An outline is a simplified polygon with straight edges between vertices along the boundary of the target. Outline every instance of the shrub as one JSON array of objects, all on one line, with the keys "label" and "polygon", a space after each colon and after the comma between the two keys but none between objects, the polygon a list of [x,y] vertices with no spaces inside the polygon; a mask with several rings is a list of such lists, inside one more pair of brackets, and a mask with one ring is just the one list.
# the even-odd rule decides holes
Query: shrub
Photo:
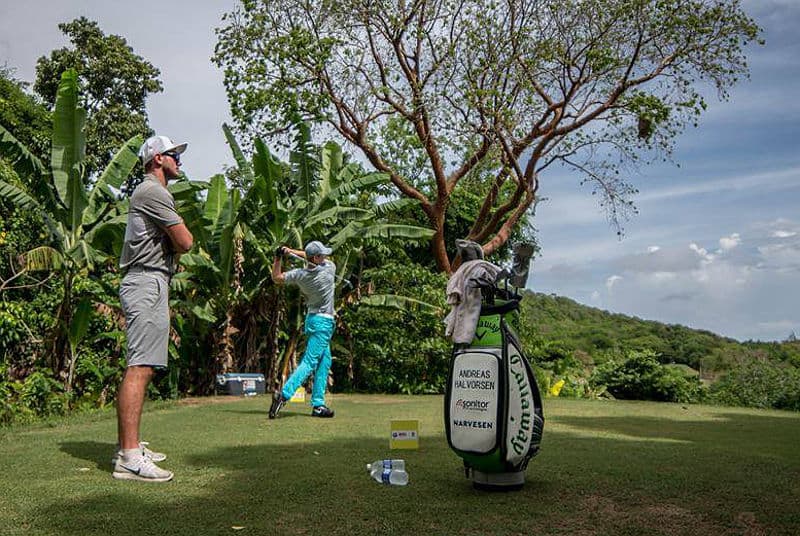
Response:
[{"label": "shrub", "polygon": [[7,376],[6,366],[0,366],[0,424],[8,424],[16,422],[31,422],[41,417],[64,415],[68,412],[70,397],[64,390],[62,384],[45,372],[35,371],[26,377],[24,381],[10,381]]},{"label": "shrub", "polygon": [[18,396],[20,405],[39,416],[65,415],[69,408],[69,395],[64,392],[63,385],[48,374],[41,371],[35,371],[28,376],[22,384]]},{"label": "shrub", "polygon": [[117,389],[124,369],[122,362],[109,356],[105,353],[99,352],[87,346],[82,346],[79,351],[76,362],[75,371],[75,391],[79,395],[75,404],[84,408],[89,407],[102,407],[115,398]]},{"label": "shrub", "polygon": [[744,363],[733,368],[710,388],[710,398],[714,402],[726,405],[793,410],[800,411],[800,370],[791,366],[774,362],[769,360],[760,360]]},{"label": "shrub", "polygon": [[376,293],[401,295],[441,307],[439,314],[425,309],[407,310],[358,305],[346,307],[340,314],[345,329],[337,330],[337,344],[333,351],[337,356],[333,367],[336,386],[358,391],[415,394],[444,392],[452,344],[444,337],[444,324],[446,275],[432,273],[421,266],[391,263],[367,273]]},{"label": "shrub", "polygon": [[677,402],[695,402],[701,400],[703,395],[701,384],[697,378],[684,375],[681,371],[661,365],[653,351],[629,351],[624,358],[611,359],[597,366],[592,375],[590,383],[596,389],[604,386],[614,398]]}]

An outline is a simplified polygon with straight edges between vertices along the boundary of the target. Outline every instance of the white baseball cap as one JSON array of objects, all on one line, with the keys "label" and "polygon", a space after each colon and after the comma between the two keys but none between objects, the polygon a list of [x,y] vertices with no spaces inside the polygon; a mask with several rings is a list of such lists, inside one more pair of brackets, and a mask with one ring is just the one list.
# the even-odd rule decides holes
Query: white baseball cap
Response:
[{"label": "white baseball cap", "polygon": [[176,144],[169,137],[157,135],[148,138],[140,148],[138,155],[141,160],[143,165],[146,165],[155,155],[167,152],[175,152],[179,154],[184,152],[189,144],[185,143]]},{"label": "white baseball cap", "polygon": [[304,250],[307,257],[319,255],[324,255],[326,256],[332,254],[332,249],[324,245],[318,241],[313,241],[306,245]]}]

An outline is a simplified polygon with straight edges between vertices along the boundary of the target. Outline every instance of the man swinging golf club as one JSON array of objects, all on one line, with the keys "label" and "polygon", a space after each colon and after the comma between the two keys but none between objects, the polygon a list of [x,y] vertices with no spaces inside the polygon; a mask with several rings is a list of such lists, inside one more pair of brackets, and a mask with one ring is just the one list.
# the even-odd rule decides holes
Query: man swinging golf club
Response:
[{"label": "man swinging golf club", "polygon": [[[304,324],[304,331],[307,337],[306,349],[299,366],[288,379],[281,390],[275,392],[269,412],[269,418],[274,419],[285,404],[310,375],[314,373],[313,387],[311,401],[313,409],[311,415],[316,417],[329,418],[334,416],[334,412],[325,405],[325,394],[331,361],[330,341],[335,328],[334,299],[336,265],[326,257],[333,251],[318,241],[312,241],[306,245],[304,250],[296,250],[286,247],[281,247],[277,250],[272,269],[272,280],[279,285],[286,283],[298,286],[307,303],[307,313]],[[282,260],[287,254],[305,259],[306,267],[282,272]]]}]

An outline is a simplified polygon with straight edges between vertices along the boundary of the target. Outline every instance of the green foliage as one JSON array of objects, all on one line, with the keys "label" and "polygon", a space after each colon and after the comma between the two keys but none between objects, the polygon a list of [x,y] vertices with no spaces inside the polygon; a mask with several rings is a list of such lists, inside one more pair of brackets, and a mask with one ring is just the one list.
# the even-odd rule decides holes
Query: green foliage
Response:
[{"label": "green foliage", "polygon": [[[232,174],[236,187],[229,188],[223,175],[214,176],[207,184],[180,181],[170,186],[181,214],[195,237],[195,251],[181,256],[182,271],[173,278],[172,287],[176,330],[182,342],[173,354],[180,374],[166,378],[158,391],[204,393],[211,391],[214,373],[232,370],[265,372],[271,389],[280,380],[278,376],[296,360],[297,341],[301,332],[303,307],[297,292],[278,289],[272,283],[270,275],[275,249],[282,244],[299,249],[312,240],[321,240],[333,246],[340,281],[351,275],[365,246],[376,243],[417,242],[430,238],[431,230],[386,220],[395,208],[377,201],[371,189],[388,182],[383,174],[367,173],[333,142],[318,146],[311,143],[308,127],[298,120],[293,128],[294,144],[287,162],[280,161],[259,138],[255,141],[251,157],[246,155],[227,126],[222,127],[237,166]],[[204,200],[198,195],[201,189],[208,190]]]},{"label": "green foliage", "polygon": [[162,85],[158,78],[161,72],[142,57],[135,54],[124,38],[116,35],[105,35],[97,23],[81,16],[71,22],[59,24],[59,29],[69,38],[71,46],[52,51],[49,57],[41,56],[37,62],[34,89],[49,106],[55,103],[61,75],[64,71],[72,69],[77,73],[81,95],[81,105],[87,111],[86,132],[85,180],[103,170],[111,161],[118,147],[136,135],[145,135],[151,132],[147,122],[146,101],[148,95],[162,91]]},{"label": "green foliage", "polygon": [[623,358],[610,360],[597,366],[591,377],[591,383],[595,386],[604,386],[613,397],[624,399],[676,402],[698,402],[701,395],[701,385],[698,379],[684,374],[679,370],[661,365],[653,352],[643,351],[629,351]]},{"label": "green foliage", "polygon": [[30,422],[38,418],[62,415],[66,414],[70,406],[70,395],[64,391],[64,385],[55,379],[47,372],[36,370],[29,374],[24,381],[8,381],[6,366],[0,362],[0,424],[8,424],[16,422]]},{"label": "green foliage", "polygon": [[0,124],[7,130],[15,133],[16,138],[40,158],[44,157],[49,148],[49,131],[52,129],[50,115],[47,109],[32,96],[25,92],[26,84],[14,79],[8,70],[0,68]]},{"label": "green foliage", "polygon": [[0,197],[21,209],[42,216],[49,232],[47,243],[29,250],[22,255],[22,272],[48,272],[60,276],[62,295],[52,330],[53,349],[50,366],[53,373],[65,377],[67,392],[72,390],[77,348],[87,331],[92,306],[74,285],[81,274],[92,271],[98,264],[106,262],[114,252],[113,242],[121,240],[123,223],[122,209],[109,188],[120,186],[137,161],[136,152],[142,138],[135,136],[119,149],[89,191],[86,187],[85,144],[84,126],[86,113],[79,105],[78,78],[76,71],[68,70],[62,74],[56,93],[49,167],[45,165],[1,125],[1,155],[11,162],[17,181],[0,181]]},{"label": "green foliage", "polygon": [[729,371],[717,382],[710,387],[710,396],[713,401],[727,405],[800,411],[800,369],[795,367],[766,360],[753,360],[737,366]]},{"label": "green foliage", "polygon": [[716,352],[730,353],[730,348],[736,346],[737,342],[706,331],[692,329],[678,325],[669,325],[619,314],[615,314],[579,304],[569,298],[526,292],[521,304],[522,322],[521,333],[525,347],[532,355],[554,345],[566,352],[579,350],[591,355],[597,363],[627,350],[653,350],[661,363],[682,363],[699,370],[703,369],[701,361]]},{"label": "green foliage", "polygon": [[446,308],[445,297],[446,277],[416,265],[405,265],[395,262],[389,262],[381,267],[367,270],[363,276],[375,293],[406,296],[434,305],[438,310],[426,307],[414,308],[408,306],[386,307],[366,306],[358,302],[343,308],[340,312],[341,324],[334,353],[337,357],[333,367],[336,386],[340,389],[373,392],[418,394],[423,393],[443,393],[452,345],[445,339],[442,319]]},{"label": "green foliage", "polygon": [[19,391],[19,397],[22,407],[30,410],[38,415],[48,416],[53,415],[63,415],[69,407],[68,396],[64,391],[64,387],[62,383],[56,380],[47,372],[37,371],[27,376]]}]

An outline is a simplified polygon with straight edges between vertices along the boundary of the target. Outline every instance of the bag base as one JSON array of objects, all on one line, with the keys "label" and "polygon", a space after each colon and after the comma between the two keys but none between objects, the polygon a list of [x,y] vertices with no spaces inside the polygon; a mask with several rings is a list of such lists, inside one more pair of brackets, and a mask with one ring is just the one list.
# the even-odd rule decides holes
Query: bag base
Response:
[{"label": "bag base", "polygon": [[470,477],[473,483],[473,487],[477,489],[489,491],[516,491],[521,489],[525,482],[525,476],[524,471],[507,472],[497,473],[487,473],[473,469],[470,469]]}]

